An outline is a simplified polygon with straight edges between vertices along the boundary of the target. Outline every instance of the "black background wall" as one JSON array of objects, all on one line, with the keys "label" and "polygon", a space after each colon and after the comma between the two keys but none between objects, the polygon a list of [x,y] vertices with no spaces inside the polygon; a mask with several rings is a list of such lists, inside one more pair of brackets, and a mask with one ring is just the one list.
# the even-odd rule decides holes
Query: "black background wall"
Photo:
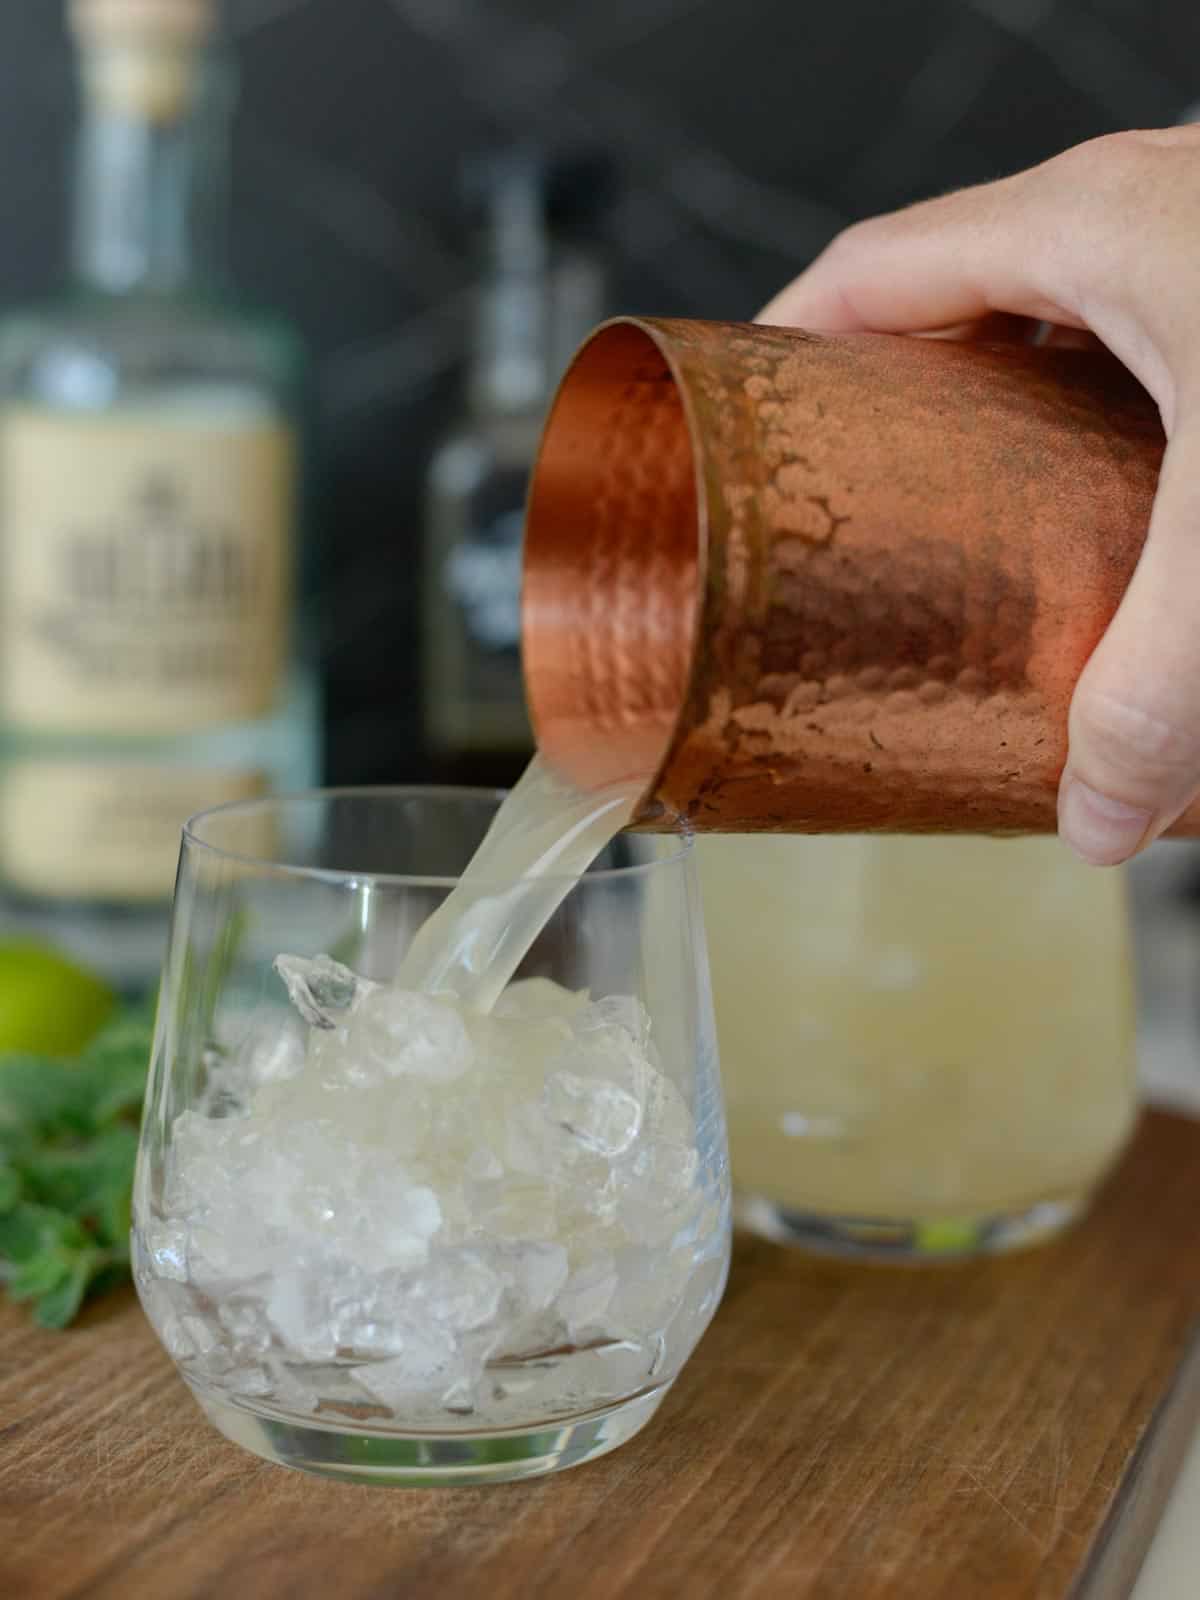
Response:
[{"label": "black background wall", "polygon": [[[1103,130],[1176,121],[1200,96],[1200,7],[1183,0],[538,0],[226,0],[243,73],[234,188],[233,251],[237,278],[249,297],[285,312],[304,330],[315,356],[315,402],[320,443],[315,514],[326,551],[324,657],[329,712],[328,771],[338,781],[418,775],[416,587],[421,465],[454,404],[472,262],[458,217],[456,173],[463,154],[528,132],[607,145],[621,163],[625,187],[606,225],[622,308],[746,317],[846,221],[952,186],[997,176]],[[73,89],[58,0],[0,0],[0,307],[44,294],[60,273]]]}]

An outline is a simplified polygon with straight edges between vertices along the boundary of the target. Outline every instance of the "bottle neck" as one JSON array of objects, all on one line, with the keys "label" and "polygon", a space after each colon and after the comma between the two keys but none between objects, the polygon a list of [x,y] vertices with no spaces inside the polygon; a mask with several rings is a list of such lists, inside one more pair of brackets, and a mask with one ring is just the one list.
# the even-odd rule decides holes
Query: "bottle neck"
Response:
[{"label": "bottle neck", "polygon": [[548,346],[549,299],[545,276],[536,274],[504,275],[484,285],[478,293],[474,345],[468,385],[472,409],[483,417],[499,419],[535,416],[547,401],[550,381]]},{"label": "bottle neck", "polygon": [[72,259],[73,277],[81,287],[109,294],[171,294],[204,286],[220,276],[223,256],[225,142],[228,92],[226,75],[207,52],[192,50],[152,59],[135,56],[116,61],[104,50],[88,50],[82,58],[83,110],[76,165]]},{"label": "bottle neck", "polygon": [[544,404],[549,384],[549,244],[542,218],[540,192],[530,173],[515,168],[491,195],[487,273],[477,298],[474,349],[469,385],[472,406],[480,415],[504,418],[533,414]]}]

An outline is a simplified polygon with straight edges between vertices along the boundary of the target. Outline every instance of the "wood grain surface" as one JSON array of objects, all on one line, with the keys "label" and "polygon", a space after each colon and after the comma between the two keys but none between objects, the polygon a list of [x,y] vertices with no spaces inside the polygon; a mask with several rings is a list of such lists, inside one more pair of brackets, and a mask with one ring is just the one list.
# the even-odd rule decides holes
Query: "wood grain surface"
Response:
[{"label": "wood grain surface", "polygon": [[12,1309],[0,1311],[0,1595],[5,1600],[259,1600],[616,1600],[791,1600],[1117,1600],[1128,1592],[1200,1408],[1200,1360],[1194,1338],[1200,1306],[1200,1124],[1152,1112],[1091,1219],[1066,1239],[1019,1257],[952,1268],[879,1269],[804,1258],[758,1240],[739,1240],[729,1294],[715,1324],[652,1425],[614,1455],[551,1479],[501,1488],[412,1491],[339,1485],[274,1468],[226,1443],[206,1424],[127,1293],[98,1306],[69,1334],[40,1333]]}]

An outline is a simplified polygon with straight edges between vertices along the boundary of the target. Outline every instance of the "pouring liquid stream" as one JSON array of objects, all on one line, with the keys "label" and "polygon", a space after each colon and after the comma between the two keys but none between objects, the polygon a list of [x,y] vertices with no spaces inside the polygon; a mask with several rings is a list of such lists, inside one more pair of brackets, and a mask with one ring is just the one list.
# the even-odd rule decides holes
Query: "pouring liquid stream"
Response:
[{"label": "pouring liquid stream", "polygon": [[452,995],[465,1009],[489,1013],[552,915],[593,860],[631,820],[646,779],[638,777],[601,790],[581,791],[537,754],[504,801],[457,885],[418,931],[402,963],[397,981],[404,989]]}]

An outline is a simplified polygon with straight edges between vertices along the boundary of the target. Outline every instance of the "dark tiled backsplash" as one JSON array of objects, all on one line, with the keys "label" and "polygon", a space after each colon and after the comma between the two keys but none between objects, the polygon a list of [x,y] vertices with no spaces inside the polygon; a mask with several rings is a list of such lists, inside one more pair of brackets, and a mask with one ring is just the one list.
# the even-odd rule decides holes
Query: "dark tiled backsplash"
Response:
[{"label": "dark tiled backsplash", "polygon": [[[433,438],[454,410],[472,264],[457,214],[457,172],[463,154],[527,133],[606,145],[623,168],[622,196],[605,223],[620,307],[709,316],[747,316],[847,220],[1032,163],[1071,142],[1117,127],[1170,123],[1200,100],[1200,8],[1184,0],[611,0],[227,0],[243,71],[234,196],[233,248],[238,280],[250,297],[287,313],[306,333],[315,357],[316,459],[314,521],[324,548],[324,653],[330,711],[329,771],[338,781],[413,776],[422,770],[417,713],[417,569],[421,473]],[[0,299],[6,305],[42,293],[61,262],[63,194],[73,98],[58,6],[51,0],[5,0],[0,7],[0,187],[5,197]]]}]

